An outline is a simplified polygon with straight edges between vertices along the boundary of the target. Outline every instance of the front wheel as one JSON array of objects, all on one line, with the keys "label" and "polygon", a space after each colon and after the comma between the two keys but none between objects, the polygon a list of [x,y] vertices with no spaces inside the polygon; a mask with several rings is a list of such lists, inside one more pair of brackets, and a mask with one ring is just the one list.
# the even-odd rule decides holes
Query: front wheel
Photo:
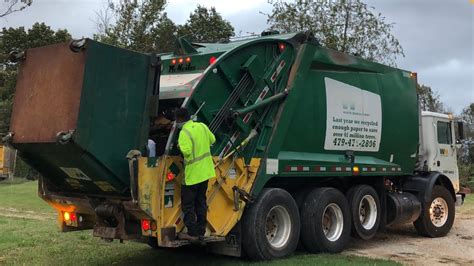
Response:
[{"label": "front wheel", "polygon": [[455,207],[454,200],[449,191],[445,187],[439,186],[434,186],[430,200],[428,203],[423,203],[421,216],[414,222],[414,225],[419,234],[425,236],[435,238],[445,236],[450,230],[454,222],[455,214]]},{"label": "front wheel", "polygon": [[298,242],[300,230],[300,220],[297,206],[293,198],[287,191],[277,188],[266,188],[260,194],[256,201],[245,210],[242,229],[242,241],[245,254],[252,259],[261,260],[267,260],[284,257],[292,253],[296,249]]}]

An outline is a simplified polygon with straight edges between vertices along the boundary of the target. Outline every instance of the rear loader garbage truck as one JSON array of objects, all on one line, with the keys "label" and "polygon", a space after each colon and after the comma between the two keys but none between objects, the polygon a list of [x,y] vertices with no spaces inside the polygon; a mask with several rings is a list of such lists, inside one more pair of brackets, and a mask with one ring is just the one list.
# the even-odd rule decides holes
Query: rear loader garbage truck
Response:
[{"label": "rear loader garbage truck", "polygon": [[388,225],[412,222],[419,233],[428,237],[442,237],[450,231],[455,217],[455,203],[461,203],[456,158],[455,121],[448,115],[420,111],[415,88],[416,84],[413,73],[369,61],[322,47],[309,32],[281,35],[263,34],[259,37],[220,43],[192,43],[180,38],[175,52],[164,54],[143,54],[85,39],[14,52],[9,57],[20,64],[9,133],[3,140],[18,150],[20,156],[40,173],[39,196],[57,210],[59,226],[63,232],[92,229],[94,236],[109,239],[144,241],[153,246],[172,248],[190,244],[176,236],[186,230],[183,223],[180,196],[185,164],[177,146],[178,129],[173,117],[174,110],[184,106],[192,115],[192,119],[205,123],[217,138],[211,149],[216,175],[210,180],[207,191],[208,209],[205,248],[212,252],[255,259],[274,259],[290,255],[299,245],[309,252],[339,252],[346,247],[351,235],[368,240]]}]

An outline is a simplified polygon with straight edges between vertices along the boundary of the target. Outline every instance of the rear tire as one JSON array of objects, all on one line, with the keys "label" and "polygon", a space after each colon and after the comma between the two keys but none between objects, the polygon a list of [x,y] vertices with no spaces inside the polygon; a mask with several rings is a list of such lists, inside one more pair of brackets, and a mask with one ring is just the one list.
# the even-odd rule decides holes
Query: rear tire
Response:
[{"label": "rear tire", "polygon": [[[299,190],[293,195],[293,196],[298,207],[300,214],[300,218],[301,216],[301,212],[304,201],[306,197],[314,188],[304,188]],[[302,251],[307,251],[302,243],[301,238],[298,242],[297,249],[295,250]]]},{"label": "rear tire", "polygon": [[367,240],[371,238],[376,234],[380,224],[381,211],[379,198],[375,190],[371,186],[365,185],[358,185],[351,188],[347,193],[347,197],[349,202],[352,219],[352,235],[353,235],[362,239]]},{"label": "rear tire", "polygon": [[345,196],[339,190],[332,188],[316,188],[307,195],[302,206],[301,213],[302,228],[301,229],[301,240],[306,250],[313,253],[320,252],[336,253],[342,251],[347,245],[350,239],[351,223],[349,207]]},{"label": "rear tire", "polygon": [[243,219],[242,234],[242,241],[245,254],[251,259],[260,260],[269,260],[284,257],[294,252],[298,243],[300,228],[300,219],[297,205],[292,197],[287,191],[277,188],[266,188],[261,192],[256,201],[245,210]]},{"label": "rear tire", "polygon": [[414,223],[414,225],[419,234],[428,237],[432,237],[432,238],[445,236],[450,230],[454,222],[455,214],[455,206],[453,197],[448,190],[444,187],[438,185],[433,187],[432,194],[428,203],[422,202],[422,212],[419,218]]}]

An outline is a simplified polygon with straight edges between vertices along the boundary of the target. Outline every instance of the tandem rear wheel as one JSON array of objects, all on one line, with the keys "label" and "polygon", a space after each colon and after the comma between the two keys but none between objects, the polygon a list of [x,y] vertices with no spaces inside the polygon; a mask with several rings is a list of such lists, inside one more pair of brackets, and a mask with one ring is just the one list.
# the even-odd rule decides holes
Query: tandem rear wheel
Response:
[{"label": "tandem rear wheel", "polygon": [[250,259],[261,260],[269,260],[284,257],[294,252],[297,246],[300,233],[300,220],[298,208],[293,198],[287,191],[277,188],[266,188],[261,193],[256,201],[248,207],[243,216],[242,237],[243,248],[245,253]]},{"label": "tandem rear wheel", "polygon": [[347,191],[347,198],[349,202],[352,219],[352,235],[365,240],[371,239],[376,234],[380,224],[381,214],[380,203],[378,195],[374,188],[368,185],[356,185]]},{"label": "tandem rear wheel", "polygon": [[314,253],[320,252],[335,253],[342,251],[347,245],[350,239],[351,223],[349,207],[346,197],[338,189],[324,187],[314,189],[305,197],[300,207],[301,219],[301,243],[307,251]]}]

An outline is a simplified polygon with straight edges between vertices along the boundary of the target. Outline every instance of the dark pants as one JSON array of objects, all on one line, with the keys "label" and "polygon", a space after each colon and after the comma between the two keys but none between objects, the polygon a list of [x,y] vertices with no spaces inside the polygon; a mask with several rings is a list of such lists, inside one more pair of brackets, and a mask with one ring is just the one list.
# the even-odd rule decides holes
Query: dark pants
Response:
[{"label": "dark pants", "polygon": [[188,230],[188,234],[192,236],[202,236],[204,235],[207,223],[207,213],[206,192],[208,185],[208,181],[204,181],[204,182],[193,185],[187,186],[182,184],[181,195],[181,202],[182,210],[184,214],[184,222]]}]

